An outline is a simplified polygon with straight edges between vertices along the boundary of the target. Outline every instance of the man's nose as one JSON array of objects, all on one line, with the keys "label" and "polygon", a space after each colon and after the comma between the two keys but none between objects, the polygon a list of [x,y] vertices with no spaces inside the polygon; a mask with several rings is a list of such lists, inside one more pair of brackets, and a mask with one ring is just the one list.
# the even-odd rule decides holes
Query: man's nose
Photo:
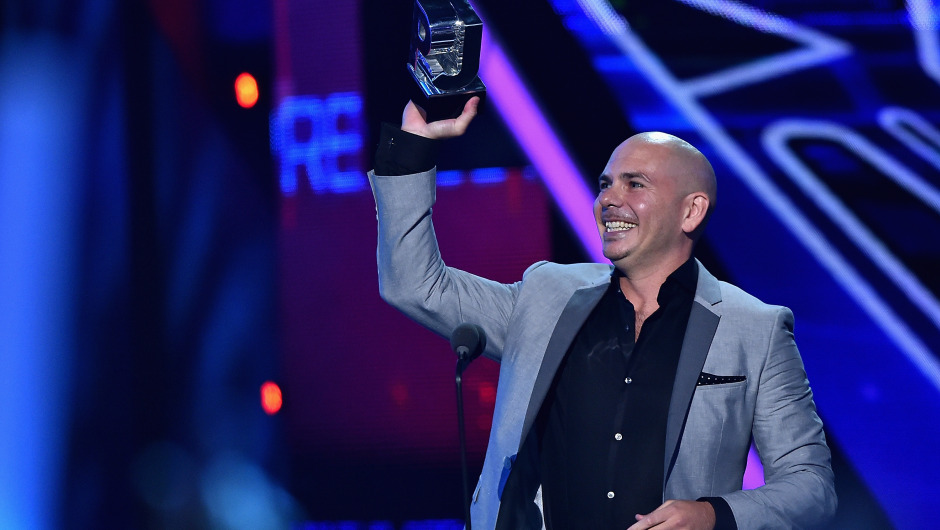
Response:
[{"label": "man's nose", "polygon": [[611,187],[609,187],[601,191],[599,198],[599,202],[602,208],[606,208],[612,206],[620,206],[620,201],[616,193],[614,193]]}]

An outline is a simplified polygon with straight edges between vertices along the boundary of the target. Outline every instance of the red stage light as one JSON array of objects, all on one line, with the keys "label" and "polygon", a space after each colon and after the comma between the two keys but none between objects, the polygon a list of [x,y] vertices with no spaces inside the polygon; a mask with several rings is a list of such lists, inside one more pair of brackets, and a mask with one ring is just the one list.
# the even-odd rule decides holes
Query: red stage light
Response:
[{"label": "red stage light", "polygon": [[261,404],[264,411],[269,415],[275,414],[282,408],[282,394],[281,390],[277,384],[269,381],[261,385]]},{"label": "red stage light", "polygon": [[251,108],[256,104],[259,98],[259,90],[257,82],[251,74],[246,72],[239,75],[235,81],[235,93],[238,104],[244,108]]}]

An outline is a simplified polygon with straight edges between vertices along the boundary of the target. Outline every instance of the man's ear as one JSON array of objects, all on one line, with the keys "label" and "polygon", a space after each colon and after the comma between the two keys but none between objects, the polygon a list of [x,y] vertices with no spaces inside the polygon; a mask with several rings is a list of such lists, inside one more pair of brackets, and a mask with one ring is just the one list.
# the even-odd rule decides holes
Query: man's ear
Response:
[{"label": "man's ear", "polygon": [[704,221],[707,216],[709,205],[709,199],[705,193],[695,193],[690,195],[686,199],[686,204],[685,215],[682,221],[682,230],[687,234],[691,234],[695,232],[702,226]]}]

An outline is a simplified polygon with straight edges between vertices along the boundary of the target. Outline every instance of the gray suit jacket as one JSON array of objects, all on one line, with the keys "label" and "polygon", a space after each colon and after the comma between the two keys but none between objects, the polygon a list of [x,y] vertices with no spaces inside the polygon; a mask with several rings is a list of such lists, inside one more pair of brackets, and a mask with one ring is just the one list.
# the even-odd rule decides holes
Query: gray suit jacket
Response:
[{"label": "gray suit jacket", "polygon": [[[787,308],[767,305],[730,284],[718,281],[699,264],[698,285],[681,352],[667,422],[664,499],[694,499],[704,496],[721,496],[729,503],[740,529],[803,527],[821,523],[835,512],[836,501],[829,451],[792,332],[793,316]],[[474,528],[494,528],[504,485],[568,347],[609,283],[612,266],[600,264],[561,265],[548,262],[537,262],[525,272],[521,281],[511,284],[498,283],[446,266],[441,258],[430,217],[435,198],[435,171],[392,177],[369,175],[378,211],[378,261],[380,292],[384,299],[430,330],[447,337],[463,321],[483,326],[488,339],[485,355],[501,363],[494,417],[483,470],[473,495],[472,520]],[[747,455],[752,436],[764,466],[766,485],[755,490],[741,491]],[[696,387],[702,371],[717,375],[745,375],[745,382]],[[540,512],[533,509],[531,526],[541,527]]]}]

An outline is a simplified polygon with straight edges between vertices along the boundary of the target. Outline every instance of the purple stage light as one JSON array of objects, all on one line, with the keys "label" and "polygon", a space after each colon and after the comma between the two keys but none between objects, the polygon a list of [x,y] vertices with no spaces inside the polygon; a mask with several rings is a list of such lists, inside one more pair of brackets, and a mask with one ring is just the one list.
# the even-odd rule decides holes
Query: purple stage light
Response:
[{"label": "purple stage light", "polygon": [[597,227],[592,213],[594,197],[581,177],[580,172],[551,128],[498,44],[484,31],[480,68],[481,76],[488,85],[488,98],[494,103],[507,125],[538,172],[590,258],[598,262],[606,262],[601,249]]}]

